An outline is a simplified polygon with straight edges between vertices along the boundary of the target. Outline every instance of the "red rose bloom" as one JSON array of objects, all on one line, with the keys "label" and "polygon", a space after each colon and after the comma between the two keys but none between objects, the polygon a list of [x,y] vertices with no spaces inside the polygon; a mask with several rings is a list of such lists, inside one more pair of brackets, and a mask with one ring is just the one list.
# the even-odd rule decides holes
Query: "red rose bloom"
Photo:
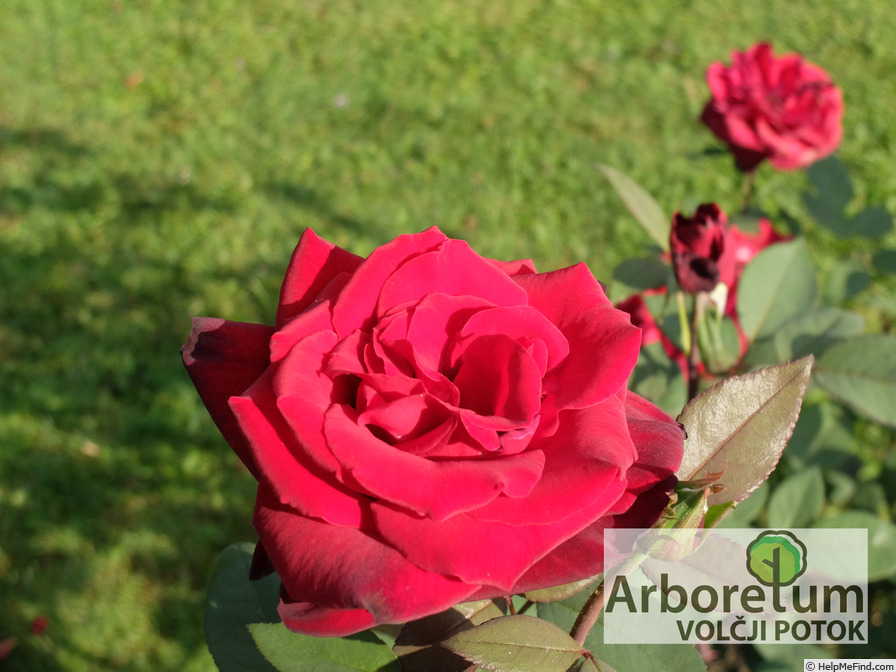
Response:
[{"label": "red rose bloom", "polygon": [[799,54],[790,54],[775,58],[769,44],[760,43],[743,52],[732,52],[732,64],[729,68],[718,62],[712,64],[707,71],[707,80],[713,97],[705,106],[701,119],[715,135],[729,146],[739,169],[750,172],[766,157],[777,170],[792,170],[806,167],[832,153],[839,144],[842,134],[841,122],[843,111],[842,94],[824,70],[803,60]]},{"label": "red rose bloom", "polygon": [[719,263],[724,252],[727,218],[725,214],[716,204],[702,204],[692,217],[686,217],[679,213],[675,213],[670,232],[670,250],[674,272],[681,288],[687,293],[707,292],[712,291],[720,281],[720,270]]},{"label": "red rose bloom", "polygon": [[315,635],[345,635],[382,623],[411,621],[466,601],[572,582],[601,572],[603,530],[610,526],[649,527],[662,512],[682,457],[683,435],[676,422],[625,387],[638,355],[640,334],[624,312],[615,309],[584,264],[539,275],[528,261],[507,263],[486,259],[434,229],[398,238],[362,259],[306,232],[296,249],[284,280],[274,327],[198,317],[182,354],[192,380],[222,433],[259,482],[254,522],[260,538],[253,570],[271,565],[283,581],[279,613],[289,629]]}]

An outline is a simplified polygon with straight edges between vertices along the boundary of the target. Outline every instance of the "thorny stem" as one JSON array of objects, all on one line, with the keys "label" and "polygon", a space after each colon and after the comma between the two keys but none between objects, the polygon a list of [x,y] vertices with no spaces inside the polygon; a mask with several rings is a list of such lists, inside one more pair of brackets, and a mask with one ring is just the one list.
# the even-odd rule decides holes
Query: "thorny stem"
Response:
[{"label": "thorny stem", "polygon": [[598,619],[603,607],[604,582],[602,580],[597,588],[588,599],[580,612],[572,629],[570,634],[575,641],[583,646],[588,635]]}]

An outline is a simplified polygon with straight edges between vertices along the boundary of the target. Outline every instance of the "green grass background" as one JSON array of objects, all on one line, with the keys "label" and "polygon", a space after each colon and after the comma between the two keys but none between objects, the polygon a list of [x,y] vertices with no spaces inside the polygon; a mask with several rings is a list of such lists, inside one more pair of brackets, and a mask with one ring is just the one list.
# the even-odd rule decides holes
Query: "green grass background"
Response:
[{"label": "green grass background", "polygon": [[[708,94],[702,74],[709,63],[766,38],[780,51],[799,51],[829,71],[845,93],[843,158],[855,181],[857,204],[876,203],[895,211],[896,13],[886,1],[592,0],[455,2],[331,1],[4,0],[0,5],[0,636],[20,639],[3,670],[212,670],[202,633],[202,600],[215,558],[228,543],[253,538],[250,522],[255,486],[214,428],[183,370],[179,354],[192,314],[271,322],[279,283],[294,244],[305,227],[362,255],[395,235],[435,225],[498,258],[532,257],[542,271],[584,260],[605,280],[619,260],[647,252],[649,242],[593,167],[596,162],[612,164],[644,185],[668,212],[713,199],[732,211],[739,205],[739,181],[728,157],[704,152],[718,143],[695,121]],[[759,205],[791,202],[806,176],[761,169]],[[807,224],[822,269],[843,250]],[[30,621],[41,613],[51,620],[44,636],[30,635]],[[877,243],[849,247],[858,258],[874,253]],[[892,324],[885,312],[876,325]]]}]

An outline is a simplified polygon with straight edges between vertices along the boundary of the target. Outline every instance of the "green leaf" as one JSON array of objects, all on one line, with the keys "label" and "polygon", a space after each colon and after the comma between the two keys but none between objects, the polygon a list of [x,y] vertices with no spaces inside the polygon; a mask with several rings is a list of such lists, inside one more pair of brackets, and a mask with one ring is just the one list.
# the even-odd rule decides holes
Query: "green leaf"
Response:
[{"label": "green leaf", "polygon": [[685,381],[677,364],[669,359],[664,350],[662,343],[656,342],[642,348],[630,381],[630,389],[640,395],[650,400],[668,414],[673,415],[679,411],[687,401],[687,391]]},{"label": "green leaf", "polygon": [[836,529],[864,528],[868,530],[868,576],[869,582],[896,575],[896,526],[870,513],[862,511],[845,511],[824,518],[813,527]]},{"label": "green leaf", "polygon": [[773,662],[764,664],[759,668],[760,672],[790,672],[803,669],[803,661],[808,658],[819,659],[833,658],[833,653],[819,644],[785,644],[772,641],[757,641],[752,644],[759,654],[767,661]]},{"label": "green leaf", "polygon": [[733,502],[726,502],[708,507],[705,517],[705,525],[706,529],[710,529],[716,527],[735,510],[735,506]]},{"label": "green leaf", "polygon": [[676,475],[681,480],[695,480],[719,472],[725,472],[719,482],[725,485],[725,489],[710,496],[708,503],[713,505],[729,501],[737,503],[744,499],[764,481],[775,467],[795,425],[811,372],[812,360],[811,355],[795,362],[767,368],[723,380],[689,402],[678,418],[687,431],[683,461]]},{"label": "green leaf", "polygon": [[275,573],[259,581],[249,581],[249,570],[255,545],[251,543],[232,544],[221,554],[215,567],[206,598],[204,626],[207,645],[220,672],[274,671],[272,667],[258,649],[247,628],[248,624],[259,622],[276,623],[280,621],[276,608],[279,598],[280,579]]},{"label": "green leaf", "polygon": [[587,591],[582,591],[565,600],[557,602],[541,602],[536,604],[538,617],[548,621],[556,625],[564,631],[571,632],[579,613],[591,595],[594,591],[589,590]]},{"label": "green leaf", "polygon": [[896,338],[888,335],[877,334],[863,336],[838,343],[830,347],[819,359],[816,366],[816,380],[826,390],[861,414],[888,426],[896,426]]},{"label": "green leaf", "polygon": [[847,459],[851,453],[854,440],[853,431],[847,412],[841,405],[826,400],[826,402],[804,405],[786,452],[786,458],[791,465],[801,468],[814,464],[823,467],[838,467]]},{"label": "green leaf", "polygon": [[367,631],[346,637],[314,637],[291,632],[283,624],[257,623],[249,625],[252,636],[265,657],[281,672],[319,672],[323,670],[330,672],[402,672],[397,660],[387,645],[372,633]]},{"label": "green leaf", "polygon": [[896,274],[896,249],[884,249],[876,253],[873,257],[873,264],[878,271],[889,274]]},{"label": "green leaf", "polygon": [[443,612],[408,623],[403,626],[396,640],[393,651],[399,658],[403,672],[462,672],[470,667],[469,661],[441,646],[441,642],[462,631],[468,630],[489,620],[504,616],[505,612],[492,600],[483,600],[475,602],[463,603]]},{"label": "green leaf", "polygon": [[779,361],[786,361],[810,354],[818,356],[834,343],[842,339],[860,335],[864,329],[864,319],[858,314],[833,308],[823,308],[816,311],[799,315],[782,325],[773,338]]},{"label": "green leaf", "polygon": [[773,336],[769,336],[749,344],[747,352],[743,359],[742,366],[744,370],[748,370],[781,363],[776,350]]},{"label": "green leaf", "polygon": [[604,164],[596,164],[596,168],[610,183],[622,200],[627,209],[663,251],[669,251],[669,238],[671,226],[671,218],[664,214],[661,208],[651,196],[638,184],[616,169]]},{"label": "green leaf", "polygon": [[848,259],[839,262],[834,265],[828,278],[824,285],[824,300],[832,305],[839,305],[863,291],[869,286],[872,280],[871,276],[862,264],[855,260]]},{"label": "green leaf", "polygon": [[596,657],[623,672],[706,672],[706,666],[695,646],[676,644],[644,644],[635,646],[630,644],[605,644],[603,634],[603,618],[592,630],[585,642],[586,646]]},{"label": "green leaf", "polygon": [[772,334],[787,320],[812,308],[817,298],[817,284],[814,269],[803,240],[798,239],[769,246],[758,254],[744,269],[738,288],[737,309],[741,325],[749,341]]},{"label": "green leaf", "polygon": [[838,471],[830,470],[825,473],[825,477],[830,489],[827,499],[831,506],[836,507],[844,507],[852,498],[856,491],[856,481],[849,475]]},{"label": "green leaf", "polygon": [[820,196],[816,196],[804,194],[803,200],[809,213],[815,221],[841,238],[846,238],[851,235],[849,224],[843,211],[842,207],[832,203]]},{"label": "green leaf", "polygon": [[601,577],[595,576],[575,582],[554,587],[531,591],[524,593],[525,598],[534,602],[551,602],[564,600],[582,591],[589,586],[597,581]]},{"label": "green leaf", "polygon": [[583,653],[582,647],[568,634],[550,622],[525,615],[515,615],[490,620],[479,626],[459,633],[443,642],[443,646],[492,672],[565,672]]},{"label": "green leaf", "polygon": [[645,290],[665,287],[672,276],[672,268],[659,257],[626,259],[614,270],[612,283],[610,289],[610,298],[615,302],[623,300],[634,294]]},{"label": "green leaf", "polygon": [[[677,293],[669,293],[643,297],[646,305],[661,332],[669,339],[676,349],[680,351],[685,351],[683,340],[682,318],[684,315],[681,310]],[[685,298],[685,311],[689,308],[689,300]]]},{"label": "green leaf", "polygon": [[832,156],[817,162],[808,168],[807,172],[816,190],[816,194],[803,194],[803,200],[810,213],[818,223],[842,237],[847,237],[853,234],[844,214],[844,208],[852,200],[853,190],[847,169],[837,158]]},{"label": "green leaf", "polygon": [[881,483],[872,481],[861,481],[858,486],[850,503],[852,509],[862,509],[878,515],[886,516],[888,511],[889,504],[884,486]]},{"label": "green leaf", "polygon": [[853,189],[847,168],[836,156],[830,156],[811,165],[807,170],[807,174],[818,192],[828,203],[838,205],[841,209],[846,206],[853,197]]},{"label": "green leaf", "polygon": [[821,471],[817,466],[787,478],[776,487],[771,496],[767,512],[767,523],[770,528],[792,528],[807,527],[822,513],[825,491]]},{"label": "green leaf", "polygon": [[852,234],[872,238],[880,238],[888,234],[893,228],[893,220],[892,216],[887,209],[881,206],[872,206],[861,211],[855,215],[849,223]]}]

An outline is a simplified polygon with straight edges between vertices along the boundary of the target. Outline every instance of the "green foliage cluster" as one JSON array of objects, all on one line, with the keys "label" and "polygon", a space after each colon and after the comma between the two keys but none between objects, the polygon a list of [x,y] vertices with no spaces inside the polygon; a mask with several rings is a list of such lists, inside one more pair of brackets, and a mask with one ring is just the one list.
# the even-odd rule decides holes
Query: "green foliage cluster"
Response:
[{"label": "green foliage cluster", "polygon": [[[798,50],[825,67],[844,90],[847,108],[841,157],[853,180],[843,219],[805,231],[823,292],[847,297],[873,334],[891,329],[896,309],[891,278],[896,238],[844,240],[842,222],[876,232],[878,215],[862,215],[871,204],[895,212],[893,93],[884,86],[895,66],[896,17],[886,3],[704,0],[668,4],[645,0],[425,2],[205,2],[6,0],[0,4],[0,487],[0,639],[18,639],[3,668],[11,670],[212,670],[201,626],[205,591],[218,553],[233,539],[249,539],[254,484],[218,436],[181,367],[178,353],[193,314],[269,323],[287,257],[305,226],[361,255],[399,233],[435,224],[494,258],[533,257],[542,270],[586,260],[601,279],[649,243],[594,165],[614,166],[644,186],[668,212],[713,199],[731,210],[738,201],[738,179],[726,156],[704,152],[714,141],[694,121],[708,93],[702,79],[706,65],[760,39],[771,39],[779,50]],[[753,505],[760,522],[794,509],[832,514],[891,517],[896,468],[892,435],[875,422],[855,421],[849,409],[814,401],[811,391],[806,418],[767,505]],[[817,204],[785,200],[807,184],[803,174],[774,174],[764,167],[756,200],[780,227]],[[876,595],[880,618],[892,628],[893,594],[889,584]],[[50,618],[46,633],[32,635],[29,624],[40,614]]]},{"label": "green foliage cluster", "polygon": [[[808,168],[809,184],[801,199],[808,207],[808,217],[792,216],[794,239],[769,245],[745,266],[737,288],[737,315],[746,343],[741,345],[733,324],[728,327],[731,338],[698,335],[697,352],[706,369],[703,377],[723,379],[712,390],[738,385],[768,368],[746,376],[725,378],[735,373],[787,362],[798,357],[814,357],[810,391],[777,469],[761,487],[720,523],[726,527],[809,528],[858,528],[868,530],[868,578],[873,597],[869,613],[869,643],[858,656],[890,656],[896,617],[892,580],[896,574],[896,493],[892,481],[896,412],[896,336],[886,333],[866,333],[862,313],[843,309],[846,304],[867,315],[875,300],[866,293],[874,275],[886,281],[894,269],[881,262],[884,252],[859,262],[853,259],[831,259],[834,276],[850,275],[854,281],[822,291],[803,231],[814,223],[855,244],[865,239],[880,240],[893,232],[893,217],[886,209],[871,205],[851,215],[846,211],[854,193],[848,169],[834,156]],[[682,471],[693,461],[720,475],[718,480],[742,493],[745,470],[756,469],[772,457],[771,472],[779,456],[766,454],[769,432],[760,428],[768,421],[755,415],[753,425],[735,420],[742,409],[702,402],[699,396],[677,417],[689,430]],[[627,260],[616,269],[617,293],[663,286],[666,294],[646,300],[659,329],[681,350],[686,328],[667,297],[679,293],[673,273],[659,257]],[[631,386],[672,413],[687,399],[683,373],[657,343],[642,349]],[[661,239],[655,203],[643,189],[620,174],[609,173],[608,177],[637,221],[654,239]],[[834,646],[795,645],[771,648],[756,646],[751,669],[775,669],[782,659],[794,662],[813,657],[847,657],[851,651]],[[707,463],[689,444],[707,445],[707,437],[721,432],[725,444],[739,441],[745,445]],[[769,412],[781,393],[763,394],[757,389],[740,395]],[[727,316],[706,314],[697,330],[722,334]],[[709,503],[740,502],[734,495],[726,496],[726,489],[707,498]],[[744,223],[756,214],[747,211],[736,216]],[[730,424],[739,427],[731,437],[727,436]],[[738,662],[749,656],[739,652],[733,656]],[[646,284],[632,286],[633,278]]]}]

